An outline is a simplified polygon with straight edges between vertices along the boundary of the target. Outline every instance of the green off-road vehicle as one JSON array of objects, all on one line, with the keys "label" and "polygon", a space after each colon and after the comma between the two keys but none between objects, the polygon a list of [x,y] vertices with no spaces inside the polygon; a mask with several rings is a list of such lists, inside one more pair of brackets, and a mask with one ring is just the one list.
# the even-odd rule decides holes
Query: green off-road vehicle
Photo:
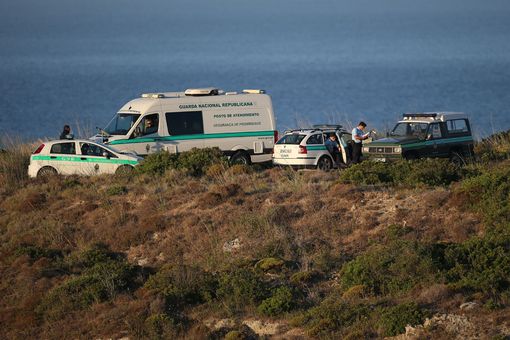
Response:
[{"label": "green off-road vehicle", "polygon": [[448,158],[458,164],[462,164],[473,155],[473,139],[470,124],[467,115],[463,113],[445,112],[431,112],[427,113],[407,113],[403,115],[403,119],[397,123],[391,132],[384,138],[373,141],[363,146],[363,153],[365,158],[377,161],[388,161],[400,159],[414,159],[426,157],[439,157]]}]

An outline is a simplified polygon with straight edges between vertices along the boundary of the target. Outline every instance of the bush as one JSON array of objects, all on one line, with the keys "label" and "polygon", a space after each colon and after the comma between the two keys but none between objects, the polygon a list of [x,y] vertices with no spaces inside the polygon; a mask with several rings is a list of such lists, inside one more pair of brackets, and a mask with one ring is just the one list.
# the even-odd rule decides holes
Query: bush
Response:
[{"label": "bush", "polygon": [[27,170],[30,162],[30,156],[33,149],[31,145],[23,144],[20,141],[8,140],[6,148],[0,152],[0,188],[9,192],[14,191],[25,185],[28,180]]},{"label": "bush", "polygon": [[510,158],[510,130],[504,132],[500,132],[482,140],[475,144],[475,153],[478,158],[483,162],[496,161]]},{"label": "bush", "polygon": [[167,169],[178,169],[183,170],[194,176],[199,176],[205,173],[208,167],[214,164],[228,164],[227,159],[218,148],[194,148],[189,151],[177,154],[171,154],[166,151],[157,152],[149,155],[143,160],[137,168],[137,172],[152,175],[163,175]]},{"label": "bush", "polygon": [[175,338],[177,334],[177,325],[175,321],[166,314],[153,314],[146,319],[144,323],[144,327],[147,337],[151,339],[166,339]]},{"label": "bush", "polygon": [[334,292],[317,306],[310,309],[294,319],[292,323],[298,326],[305,327],[307,331],[311,336],[321,338],[341,338],[340,334],[350,327],[369,318],[371,311],[370,307],[364,304],[350,304],[340,298],[336,291]]},{"label": "bush", "polygon": [[262,280],[254,271],[244,268],[236,268],[220,274],[218,282],[219,286],[216,292],[219,299],[222,301],[229,312],[234,312],[242,310],[247,307],[256,305],[267,297],[267,291],[265,283]]},{"label": "bush", "polygon": [[422,310],[414,303],[406,303],[395,306],[383,308],[381,311],[381,316],[379,324],[382,329],[383,336],[395,336],[404,332],[407,325],[415,326],[423,323],[426,316],[427,316],[427,312]]},{"label": "bush", "polygon": [[474,238],[463,243],[450,245],[445,251],[445,260],[449,268],[446,273],[447,280],[455,286],[461,288],[478,291],[496,296],[502,292],[510,289],[510,235],[503,235],[491,237],[490,235],[484,238]]},{"label": "bush", "polygon": [[456,188],[456,194],[462,196],[465,200],[463,203],[465,207],[474,211],[482,215],[486,223],[490,225],[495,225],[506,226],[510,221],[510,168],[506,162],[500,165],[502,166],[482,170],[481,174],[467,179],[462,182],[460,186]]},{"label": "bush", "polygon": [[111,300],[116,294],[129,288],[133,281],[135,272],[133,267],[123,259],[108,252],[103,248],[99,247],[94,247],[68,259],[68,265],[71,270],[78,271],[77,275],[65,281],[61,284],[50,291],[43,299],[37,311],[49,319],[57,319],[71,311],[85,308],[95,303]]},{"label": "bush", "polygon": [[31,260],[36,260],[41,258],[56,259],[62,258],[63,256],[62,252],[59,250],[42,248],[37,246],[32,245],[22,244],[15,251],[15,255],[18,256],[26,255],[30,257]]},{"label": "bush", "polygon": [[138,173],[144,173],[150,175],[163,175],[167,169],[172,168],[177,168],[178,160],[179,155],[175,154],[171,154],[166,151],[162,151],[147,155],[143,161],[135,168]]},{"label": "bush", "polygon": [[122,185],[114,185],[107,188],[106,193],[108,196],[123,195],[127,193],[128,191],[126,187]]},{"label": "bush", "polygon": [[353,183],[359,185],[372,185],[376,184],[397,185],[406,185],[415,186],[419,185],[440,186],[448,185],[454,181],[458,181],[461,177],[461,170],[447,160],[442,159],[426,158],[428,159],[415,160],[411,161],[403,160],[387,163],[367,161],[360,164],[353,165],[342,172],[340,177],[341,181],[348,183]]},{"label": "bush", "polygon": [[423,283],[433,278],[434,274],[437,270],[434,265],[431,249],[412,242],[395,240],[385,245],[376,245],[370,248],[365,252],[343,266],[340,279],[342,287],[345,289],[355,286],[362,285],[372,294],[383,295],[408,291],[411,288],[418,283]]},{"label": "bush", "polygon": [[285,265],[285,261],[281,259],[272,257],[268,257],[270,258],[266,258],[262,259],[255,264],[255,268],[261,270],[265,272],[267,271],[274,270],[278,271],[279,270]]},{"label": "bush", "polygon": [[145,284],[145,288],[158,292],[165,296],[167,304],[173,307],[183,307],[186,305],[193,305],[211,301],[215,294],[217,283],[213,275],[206,272],[196,267],[180,265],[181,266],[164,266],[154,275],[149,278]]},{"label": "bush", "polygon": [[293,309],[294,305],[294,294],[292,289],[286,286],[282,286],[275,289],[270,297],[262,301],[262,303],[258,306],[257,311],[261,314],[268,316],[277,316],[289,311]]}]

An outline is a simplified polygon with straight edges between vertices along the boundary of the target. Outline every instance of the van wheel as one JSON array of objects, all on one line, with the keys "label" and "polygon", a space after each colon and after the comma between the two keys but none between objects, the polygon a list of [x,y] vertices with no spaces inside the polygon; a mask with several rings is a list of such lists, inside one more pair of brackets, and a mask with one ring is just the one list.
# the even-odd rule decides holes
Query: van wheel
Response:
[{"label": "van wheel", "polygon": [[251,159],[249,155],[246,152],[242,151],[238,151],[233,155],[231,156],[230,161],[231,164],[237,164],[250,165],[251,163]]},{"label": "van wheel", "polygon": [[128,165],[122,165],[118,167],[115,172],[116,175],[127,175],[132,173],[134,169],[133,168],[132,166]]},{"label": "van wheel", "polygon": [[47,178],[58,175],[57,170],[50,166],[43,166],[37,173],[37,177],[40,178]]},{"label": "van wheel", "polygon": [[449,159],[455,166],[460,167],[461,167],[467,164],[466,163],[464,159],[460,154],[456,152],[452,152]]},{"label": "van wheel", "polygon": [[323,171],[328,171],[332,169],[333,168],[333,164],[332,159],[326,156],[324,156],[320,158],[317,164],[317,169],[319,169]]}]

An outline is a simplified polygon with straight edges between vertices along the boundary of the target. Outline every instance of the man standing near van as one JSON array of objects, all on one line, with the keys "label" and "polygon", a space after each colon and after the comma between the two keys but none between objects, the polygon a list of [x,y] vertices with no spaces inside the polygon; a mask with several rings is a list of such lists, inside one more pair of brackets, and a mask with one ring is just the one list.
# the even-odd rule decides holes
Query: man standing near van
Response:
[{"label": "man standing near van", "polygon": [[362,150],[362,141],[367,139],[369,137],[370,133],[368,133],[364,134],[364,130],[367,126],[365,122],[361,121],[358,125],[357,127],[352,130],[353,149],[352,158],[352,163],[355,164],[360,163],[361,154]]}]

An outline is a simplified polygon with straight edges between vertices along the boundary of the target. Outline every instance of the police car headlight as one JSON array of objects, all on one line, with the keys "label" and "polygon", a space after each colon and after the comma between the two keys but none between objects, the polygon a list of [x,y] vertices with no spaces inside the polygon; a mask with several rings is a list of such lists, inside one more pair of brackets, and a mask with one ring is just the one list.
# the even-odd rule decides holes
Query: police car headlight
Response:
[{"label": "police car headlight", "polygon": [[396,153],[401,153],[402,150],[401,147],[395,147],[394,149],[393,147],[393,152]]},{"label": "police car headlight", "polygon": [[369,147],[363,147],[362,151],[368,153],[369,151]]}]

